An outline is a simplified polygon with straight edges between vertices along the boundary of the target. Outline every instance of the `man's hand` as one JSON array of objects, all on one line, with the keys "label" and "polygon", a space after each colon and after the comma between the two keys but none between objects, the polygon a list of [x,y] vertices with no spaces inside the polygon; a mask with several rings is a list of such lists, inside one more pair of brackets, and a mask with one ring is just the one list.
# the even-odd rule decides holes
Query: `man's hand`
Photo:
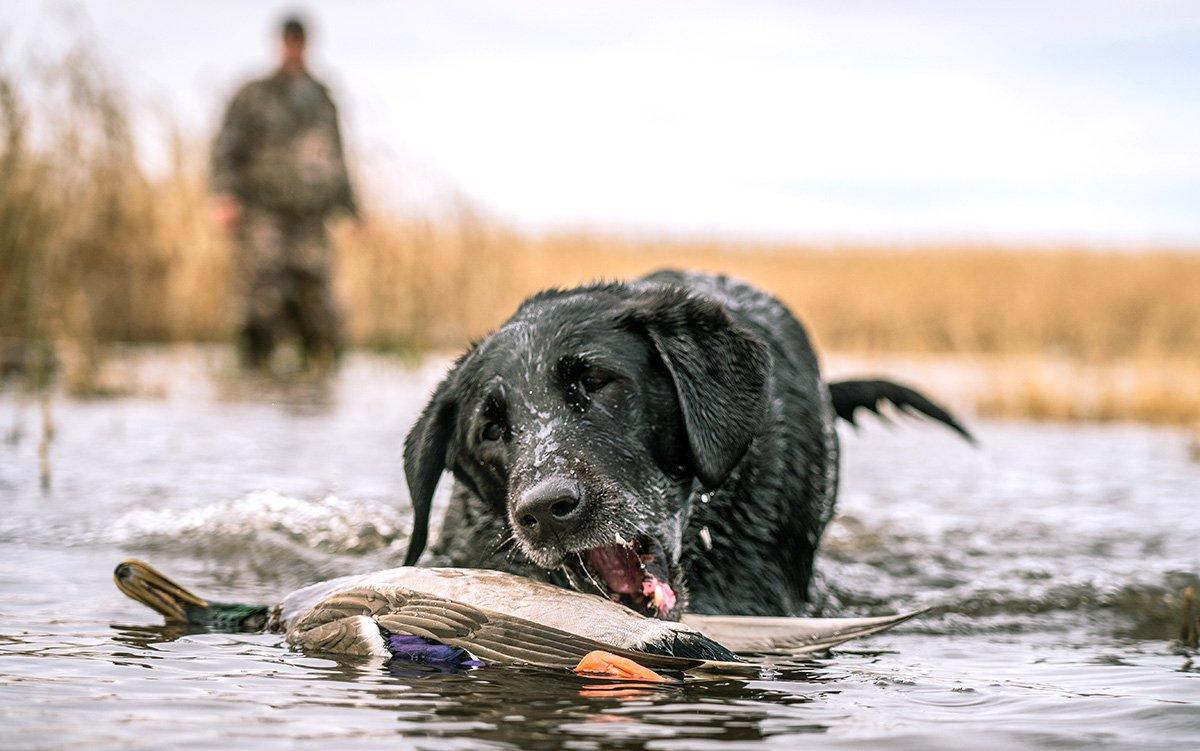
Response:
[{"label": "man's hand", "polygon": [[237,197],[229,194],[222,194],[215,197],[212,212],[213,221],[225,232],[232,233],[238,228],[242,215],[242,205]]}]

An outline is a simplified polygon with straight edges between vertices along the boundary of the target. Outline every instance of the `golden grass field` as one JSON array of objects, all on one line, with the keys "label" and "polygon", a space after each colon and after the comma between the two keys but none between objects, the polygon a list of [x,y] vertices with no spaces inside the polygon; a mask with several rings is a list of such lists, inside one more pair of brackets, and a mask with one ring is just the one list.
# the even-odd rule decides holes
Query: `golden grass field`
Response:
[{"label": "golden grass field", "polygon": [[[665,266],[705,269],[740,276],[775,293],[808,323],[820,349],[867,365],[884,355],[914,363],[916,373],[938,362],[967,376],[962,398],[986,415],[1200,424],[1200,253],[1193,249],[1109,249],[964,245],[914,246],[822,246],[608,235],[588,231],[537,236],[514,231],[463,206],[435,217],[375,215],[362,227],[336,226],[339,290],[351,339],[360,346],[411,351],[457,348],[500,323],[533,290],[597,279],[626,278]],[[164,175],[148,176],[137,162],[125,99],[95,67],[70,59],[40,75],[38,105],[22,89],[22,77],[0,73],[0,338],[52,343],[62,352],[73,352],[68,382],[86,393],[106,342],[224,341],[230,334],[229,243],[209,224],[203,149],[172,139],[173,163]]]}]

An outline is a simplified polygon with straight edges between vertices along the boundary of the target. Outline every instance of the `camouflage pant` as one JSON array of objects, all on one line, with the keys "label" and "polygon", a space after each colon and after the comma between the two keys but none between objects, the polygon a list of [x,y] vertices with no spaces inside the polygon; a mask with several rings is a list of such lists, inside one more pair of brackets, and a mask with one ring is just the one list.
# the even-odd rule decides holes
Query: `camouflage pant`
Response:
[{"label": "camouflage pant", "polygon": [[331,287],[332,250],[323,217],[294,217],[246,206],[238,233],[235,288],[238,292],[242,324],[241,341],[246,364],[257,366],[266,364],[279,341],[291,331],[297,335],[306,361],[330,362],[340,349],[340,320]]}]

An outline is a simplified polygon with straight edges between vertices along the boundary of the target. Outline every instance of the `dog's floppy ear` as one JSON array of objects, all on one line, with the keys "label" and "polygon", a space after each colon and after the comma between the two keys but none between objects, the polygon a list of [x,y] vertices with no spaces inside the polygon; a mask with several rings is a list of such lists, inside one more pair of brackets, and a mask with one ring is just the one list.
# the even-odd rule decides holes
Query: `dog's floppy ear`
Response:
[{"label": "dog's floppy ear", "polygon": [[646,293],[634,302],[626,320],[646,333],[662,359],[674,383],[697,476],[706,488],[718,488],[741,460],[761,427],[765,412],[766,400],[765,390],[771,356],[765,343],[751,331],[733,321],[722,303],[675,287],[666,287]]},{"label": "dog's floppy ear", "polygon": [[441,476],[446,466],[457,418],[458,406],[458,369],[457,365],[439,385],[405,440],[404,469],[413,509],[413,526],[403,565],[414,565],[424,551],[427,541],[430,514],[433,496]]}]

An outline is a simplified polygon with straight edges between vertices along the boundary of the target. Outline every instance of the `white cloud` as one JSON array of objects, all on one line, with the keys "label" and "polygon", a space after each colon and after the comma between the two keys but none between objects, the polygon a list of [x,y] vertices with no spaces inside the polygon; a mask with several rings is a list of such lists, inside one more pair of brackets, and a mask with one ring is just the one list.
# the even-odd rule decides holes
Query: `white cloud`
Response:
[{"label": "white cloud", "polygon": [[[1200,241],[1200,104],[1194,87],[1200,54],[1200,17],[1191,3],[779,3],[503,2],[315,3],[320,59],[342,97],[350,132],[386,193],[408,195],[433,172],[502,215],[533,226],[579,223],[668,230],[818,236],[951,236]],[[127,79],[143,93],[166,98],[199,131],[210,127],[223,97],[239,76],[267,63],[270,26],[283,4],[92,2],[97,30]]]}]

